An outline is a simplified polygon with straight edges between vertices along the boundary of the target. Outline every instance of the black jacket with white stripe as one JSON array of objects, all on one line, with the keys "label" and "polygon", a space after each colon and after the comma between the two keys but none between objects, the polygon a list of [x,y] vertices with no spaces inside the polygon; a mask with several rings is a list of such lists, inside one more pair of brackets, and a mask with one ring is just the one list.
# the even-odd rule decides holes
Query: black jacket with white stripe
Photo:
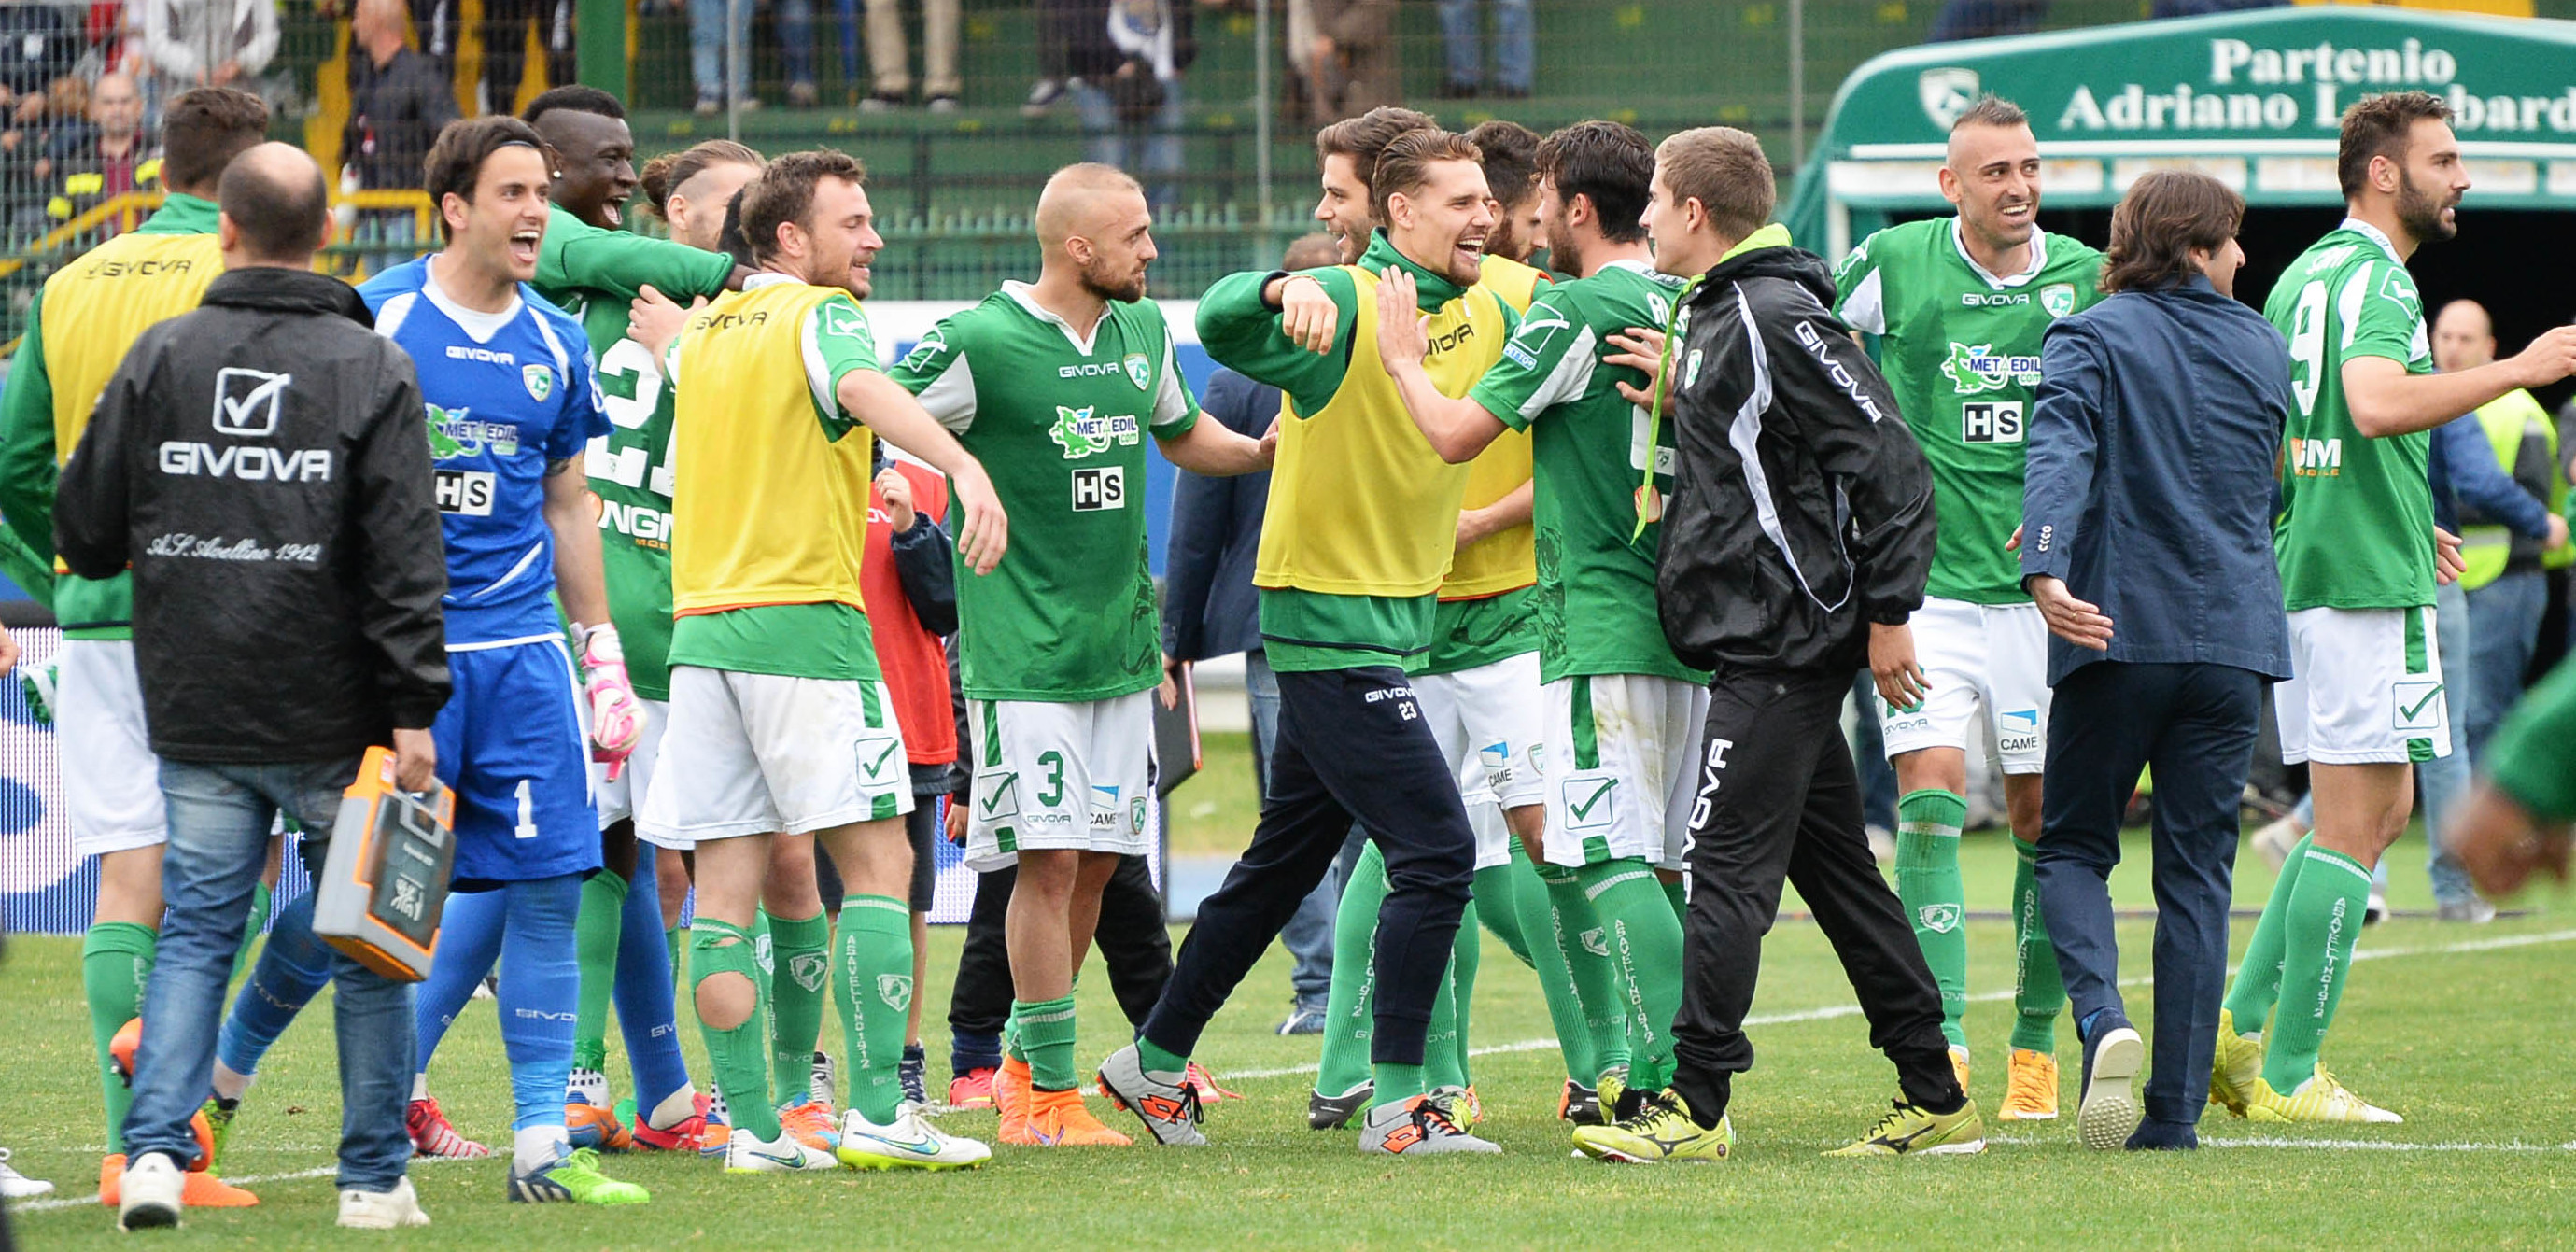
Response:
[{"label": "black jacket with white stripe", "polygon": [[1817,256],[1784,245],[1759,247],[1732,256],[1707,273],[1685,299],[1677,334],[1673,417],[1678,462],[1657,561],[1662,626],[1679,659],[1697,668],[1852,670],[1866,662],[1868,622],[1901,623],[1921,604],[1936,537],[1929,469],[1881,373],[1830,310],[1835,288]]}]

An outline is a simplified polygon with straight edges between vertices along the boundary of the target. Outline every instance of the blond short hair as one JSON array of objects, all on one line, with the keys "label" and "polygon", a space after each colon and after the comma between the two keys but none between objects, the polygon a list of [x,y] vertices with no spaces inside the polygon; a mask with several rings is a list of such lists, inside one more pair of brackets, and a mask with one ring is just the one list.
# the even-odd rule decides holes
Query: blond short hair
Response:
[{"label": "blond short hair", "polygon": [[1777,197],[1775,174],[1756,137],[1740,129],[1718,126],[1683,130],[1665,139],[1656,151],[1656,168],[1675,204],[1698,199],[1716,231],[1739,241],[1769,222]]}]

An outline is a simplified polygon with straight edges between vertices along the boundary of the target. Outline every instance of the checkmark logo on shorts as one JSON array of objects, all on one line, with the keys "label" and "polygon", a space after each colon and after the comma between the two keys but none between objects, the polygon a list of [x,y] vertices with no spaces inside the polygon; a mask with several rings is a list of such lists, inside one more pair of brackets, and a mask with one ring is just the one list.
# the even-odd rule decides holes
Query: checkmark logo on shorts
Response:
[{"label": "checkmark logo on shorts", "polygon": [[1592,829],[1610,825],[1615,808],[1614,794],[1618,779],[1614,778],[1568,779],[1562,783],[1561,799],[1567,814],[1567,824],[1570,829]]},{"label": "checkmark logo on shorts", "polygon": [[900,740],[891,736],[871,736],[857,741],[856,746],[857,759],[868,776],[873,778],[882,776],[888,763],[901,746]]},{"label": "checkmark logo on shorts", "polygon": [[2394,683],[2392,692],[2395,715],[2395,729],[2402,731],[2429,731],[2438,725],[2441,718],[2437,708],[2445,686],[2436,680],[2405,680]]},{"label": "checkmark logo on shorts", "polygon": [[1014,772],[1000,777],[982,801],[980,805],[985,816],[998,816],[1003,805],[1015,792],[1018,775]]}]

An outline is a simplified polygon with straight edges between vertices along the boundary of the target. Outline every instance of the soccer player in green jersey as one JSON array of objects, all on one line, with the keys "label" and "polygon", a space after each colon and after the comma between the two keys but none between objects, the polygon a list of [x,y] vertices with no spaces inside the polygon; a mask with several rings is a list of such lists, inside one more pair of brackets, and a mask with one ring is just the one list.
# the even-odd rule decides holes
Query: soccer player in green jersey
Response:
[{"label": "soccer player in green jersey", "polygon": [[1930,464],[1939,542],[1923,606],[1904,623],[1873,628],[1872,667],[1879,683],[1886,749],[1898,779],[1897,883],[1902,904],[1941,990],[1945,1033],[1963,1087],[1969,1080],[1964,889],[1957,856],[1966,810],[1966,747],[1982,711],[1988,755],[2000,761],[2017,863],[2012,900],[2016,937],[2016,1016],[2001,1120],[2054,1119],[2059,1103],[2053,1029],[2066,1001],[2032,884],[2050,691],[2046,681],[2046,629],[2006,545],[2021,520],[2026,418],[2040,377],[2040,343],[2051,322],[2094,304],[2102,253],[2035,225],[2041,194],[2038,146],[2022,109],[1992,96],[1978,100],[1952,127],[1938,184],[1957,214],[1894,226],[1864,239],[1835,269],[1839,313],[1854,330],[1876,337],[1876,356]]},{"label": "soccer player in green jersey", "polygon": [[2484,760],[2486,776],[2446,839],[2487,897],[2501,901],[2521,889],[2534,873],[2545,873],[2562,882],[2568,879],[2571,842],[2568,823],[2576,819],[2576,666],[2562,666],[2528,692],[2502,723]]},{"label": "soccer player in green jersey", "polygon": [[2211,1097],[2239,1114],[2267,1121],[2399,1122],[2337,1083],[2317,1059],[2340,998],[2378,859],[2403,831],[2412,807],[2411,763],[2449,754],[2451,740],[2433,607],[2435,580],[2456,573],[2456,539],[2435,529],[2426,470],[2431,429],[2517,388],[2539,387],[2576,372],[2576,327],[2553,328],[2511,360],[2434,374],[2420,298],[2405,263],[2421,245],[2455,235],[2455,209],[2470,184],[2446,103],[2424,92],[2374,95],[2344,112],[2336,164],[2349,216],[2284,270],[2264,309],[2288,342],[2295,408],[2285,434],[2276,540],[2297,677],[2274,692],[2284,760],[2310,763],[2316,825],[2284,863],[2222,1010]]},{"label": "soccer player in green jersey", "polygon": [[1201,416],[1176,364],[1172,338],[1158,305],[1144,298],[1147,269],[1156,256],[1147,201],[1136,181],[1110,165],[1073,164],[1047,181],[1034,217],[1043,260],[1036,284],[1013,281],[975,307],[941,320],[890,374],[991,473],[999,502],[1023,527],[1009,560],[986,578],[959,577],[960,666],[976,763],[968,816],[967,865],[979,872],[1017,863],[1005,928],[1014,989],[1011,1054],[994,1081],[1002,1142],[1027,1146],[1127,1145],[1084,1108],[1079,1087],[1073,978],[1090,945],[1103,889],[1122,858],[1148,851],[1154,689],[1161,681],[1157,603],[1149,572],[1143,491],[1148,435],[1174,465],[1207,476],[1230,476],[1268,468],[1276,438],[1250,439]]},{"label": "soccer player in green jersey", "polygon": [[1530,431],[1536,486],[1538,639],[1544,702],[1541,734],[1548,778],[1545,832],[1531,841],[1554,879],[1570,879],[1602,921],[1612,980],[1574,990],[1585,1009],[1613,999],[1629,1071],[1599,1075],[1608,1104],[1619,1104],[1618,1086],[1644,1096],[1670,1082],[1671,1022],[1680,999],[1681,926],[1659,880],[1681,868],[1708,674],[1676,661],[1659,624],[1654,578],[1660,526],[1640,512],[1640,484],[1670,484],[1670,443],[1615,386],[1647,381],[1642,371],[1604,366],[1608,338],[1634,326],[1665,326],[1683,281],[1654,270],[1641,219],[1655,167],[1652,147],[1631,127],[1597,120],[1558,131],[1539,148],[1541,229],[1554,268],[1575,278],[1540,292],[1500,360],[1466,397],[1444,397],[1421,369],[1421,332],[1398,306],[1382,310],[1379,347],[1418,426],[1445,460],[1465,462],[1508,430]]},{"label": "soccer player in green jersey", "polygon": [[[719,251],[625,231],[621,208],[637,187],[631,131],[616,97],[594,87],[567,85],[540,94],[522,115],[555,149],[554,194],[536,282],[541,293],[581,321],[597,362],[604,407],[618,429],[592,442],[585,464],[600,500],[603,561],[616,636],[642,713],[640,738],[622,763],[592,767],[601,823],[602,871],[584,881],[575,942],[581,969],[574,1067],[567,1094],[567,1120],[580,1146],[624,1147],[630,1136],[650,1149],[694,1148],[704,1129],[705,1100],[691,1085],[677,1042],[670,952],[661,935],[656,865],[640,857],[632,819],[650,780],[668,700],[667,653],[671,626],[668,549],[670,402],[649,352],[628,335],[631,302],[649,288],[684,300],[720,294],[747,273]],[[635,1075],[633,1128],[613,1112],[604,1068],[607,1015],[613,991]],[[744,182],[757,170],[732,165]]]}]

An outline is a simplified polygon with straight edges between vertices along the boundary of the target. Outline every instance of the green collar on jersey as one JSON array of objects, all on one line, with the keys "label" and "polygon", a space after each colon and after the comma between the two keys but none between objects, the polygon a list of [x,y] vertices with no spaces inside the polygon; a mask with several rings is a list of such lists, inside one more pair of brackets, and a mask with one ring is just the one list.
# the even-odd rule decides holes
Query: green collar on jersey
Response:
[{"label": "green collar on jersey", "polygon": [[172,191],[166,195],[161,206],[139,226],[136,233],[159,234],[215,234],[218,227],[219,207],[215,202]]},{"label": "green collar on jersey", "polygon": [[1427,268],[1402,255],[1394,246],[1382,227],[1373,231],[1369,245],[1356,265],[1372,273],[1381,274],[1390,266],[1400,267],[1414,277],[1417,288],[1417,306],[1422,312],[1431,313],[1465,294],[1469,288],[1458,285],[1442,274]]}]

